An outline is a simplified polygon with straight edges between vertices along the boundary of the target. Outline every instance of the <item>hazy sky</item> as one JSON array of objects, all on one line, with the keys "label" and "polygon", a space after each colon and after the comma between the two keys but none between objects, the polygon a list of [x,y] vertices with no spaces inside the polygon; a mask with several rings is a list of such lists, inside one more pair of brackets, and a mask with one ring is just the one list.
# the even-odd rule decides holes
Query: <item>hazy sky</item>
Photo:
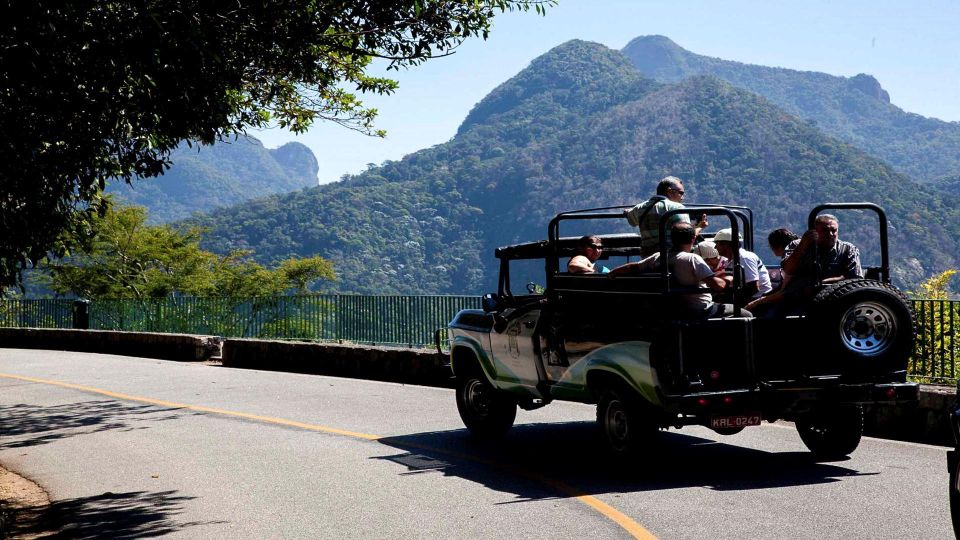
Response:
[{"label": "hazy sky", "polygon": [[318,123],[308,133],[297,137],[280,129],[250,133],[272,148],[295,139],[311,148],[320,163],[319,182],[336,181],[342,174],[360,172],[369,163],[378,164],[449,140],[475,103],[549,49],[573,38],[593,41],[621,50],[634,36],[662,34],[693,53],[748,63],[824,72],[845,77],[867,72],[877,78],[890,95],[892,103],[908,111],[949,121],[960,121],[960,0],[889,1],[885,0],[804,1],[562,0],[542,18],[533,13],[508,13],[497,16],[490,39],[469,41],[454,54],[390,76],[400,81],[399,91],[390,97],[370,97],[365,100],[380,110],[377,125],[389,132],[385,139],[368,137],[334,125]]}]

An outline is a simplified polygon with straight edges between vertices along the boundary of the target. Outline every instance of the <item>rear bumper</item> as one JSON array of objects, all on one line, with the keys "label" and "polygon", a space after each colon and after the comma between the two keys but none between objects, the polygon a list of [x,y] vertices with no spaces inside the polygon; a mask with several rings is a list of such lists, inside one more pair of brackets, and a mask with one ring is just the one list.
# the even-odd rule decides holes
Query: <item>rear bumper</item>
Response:
[{"label": "rear bumper", "polygon": [[[814,403],[853,404],[878,404],[893,405],[915,403],[919,400],[919,387],[918,383],[834,384],[822,386],[801,385],[766,385],[761,388],[691,393],[680,396],[668,396],[665,400],[665,407],[669,413],[694,416],[701,419],[720,414],[735,414],[749,411],[762,413],[766,419],[778,418],[788,411],[797,412],[808,408]],[[955,417],[954,430],[960,430],[960,417]]]}]

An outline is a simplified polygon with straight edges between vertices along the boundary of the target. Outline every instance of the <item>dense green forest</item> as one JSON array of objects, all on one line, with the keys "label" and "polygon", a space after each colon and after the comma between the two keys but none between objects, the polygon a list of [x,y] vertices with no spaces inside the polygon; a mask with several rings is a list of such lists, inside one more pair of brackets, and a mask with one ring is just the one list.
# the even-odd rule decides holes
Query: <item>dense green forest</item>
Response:
[{"label": "dense green forest", "polygon": [[960,175],[955,175],[941,178],[933,182],[932,185],[939,190],[954,196],[960,197]]},{"label": "dense green forest", "polygon": [[197,212],[207,212],[217,208],[231,206],[250,199],[280,193],[285,193],[317,185],[318,163],[311,150],[300,143],[288,143],[276,149],[267,150],[256,138],[245,136],[219,142],[211,146],[181,145],[171,155],[172,167],[161,177],[135,180],[131,186],[119,181],[108,186],[108,192],[114,193],[124,202],[148,208],[150,223],[163,223],[186,218]]},{"label": "dense green forest", "polygon": [[929,182],[942,177],[960,174],[960,123],[943,121],[906,112],[890,103],[890,97],[874,77],[864,74],[847,78],[820,73],[747,64],[698,55],[684,49],[664,36],[642,36],[631,41],[622,51],[645,76],[661,82],[674,83],[691,76],[712,75],[739,87],[761,95],[791,114],[811,122],[825,133],[860,148],[921,182]]},{"label": "dense green forest", "polygon": [[[758,238],[780,225],[802,230],[808,210],[818,203],[832,201],[873,201],[885,207],[891,220],[891,239],[896,280],[908,285],[933,272],[957,265],[960,248],[951,227],[932,228],[930,223],[960,224],[956,199],[919,184],[869,154],[829,136],[762,97],[712,77],[691,77],[670,85],[647,80],[623,53],[592,43],[573,40],[546,53],[475,106],[452,141],[410,155],[333,184],[250,202],[196,220],[210,231],[203,245],[211,250],[252,249],[260,262],[270,264],[294,255],[319,255],[334,262],[339,280],[329,284],[330,290],[364,293],[481,293],[495,288],[497,267],[492,253],[496,246],[546,237],[546,222],[559,210],[635,203],[650,196],[658,179],[669,173],[686,181],[687,202],[745,204],[757,211]],[[867,261],[877,260],[876,235],[871,220],[841,216],[842,236],[860,243]]]}]

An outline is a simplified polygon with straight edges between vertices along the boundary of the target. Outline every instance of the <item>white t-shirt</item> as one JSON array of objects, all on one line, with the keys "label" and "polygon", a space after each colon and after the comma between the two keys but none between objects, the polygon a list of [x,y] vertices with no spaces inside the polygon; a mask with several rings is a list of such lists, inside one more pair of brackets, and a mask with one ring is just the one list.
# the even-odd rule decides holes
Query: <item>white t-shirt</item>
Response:
[{"label": "white t-shirt", "polygon": [[[739,252],[741,265],[744,271],[744,283],[758,282],[758,291],[754,294],[752,298],[758,298],[763,295],[768,293],[772,290],[772,286],[768,271],[759,257],[755,254],[740,247]],[[733,261],[729,260],[725,262],[725,269],[730,270],[733,266]]]}]

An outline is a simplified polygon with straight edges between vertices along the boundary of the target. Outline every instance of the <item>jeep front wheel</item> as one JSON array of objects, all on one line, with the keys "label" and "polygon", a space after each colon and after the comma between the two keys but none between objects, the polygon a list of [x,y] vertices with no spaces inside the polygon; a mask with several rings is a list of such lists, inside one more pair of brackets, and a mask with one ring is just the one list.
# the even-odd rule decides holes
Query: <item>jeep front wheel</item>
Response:
[{"label": "jeep front wheel", "polygon": [[801,439],[810,451],[819,459],[831,460],[845,457],[852,453],[859,445],[864,427],[863,410],[862,405],[838,405],[834,407],[818,407],[798,417],[795,422],[796,427]]},{"label": "jeep front wheel", "polygon": [[636,399],[631,399],[628,393],[621,390],[607,389],[602,392],[597,409],[597,421],[603,438],[609,451],[616,457],[620,458],[633,456],[653,450],[657,428],[649,416],[643,414],[643,408],[638,404]]},{"label": "jeep front wheel", "polygon": [[512,427],[516,416],[517,406],[516,402],[494,388],[482,375],[472,373],[465,376],[457,378],[456,399],[459,414],[466,427],[473,435],[483,438],[493,438],[501,436]]}]

